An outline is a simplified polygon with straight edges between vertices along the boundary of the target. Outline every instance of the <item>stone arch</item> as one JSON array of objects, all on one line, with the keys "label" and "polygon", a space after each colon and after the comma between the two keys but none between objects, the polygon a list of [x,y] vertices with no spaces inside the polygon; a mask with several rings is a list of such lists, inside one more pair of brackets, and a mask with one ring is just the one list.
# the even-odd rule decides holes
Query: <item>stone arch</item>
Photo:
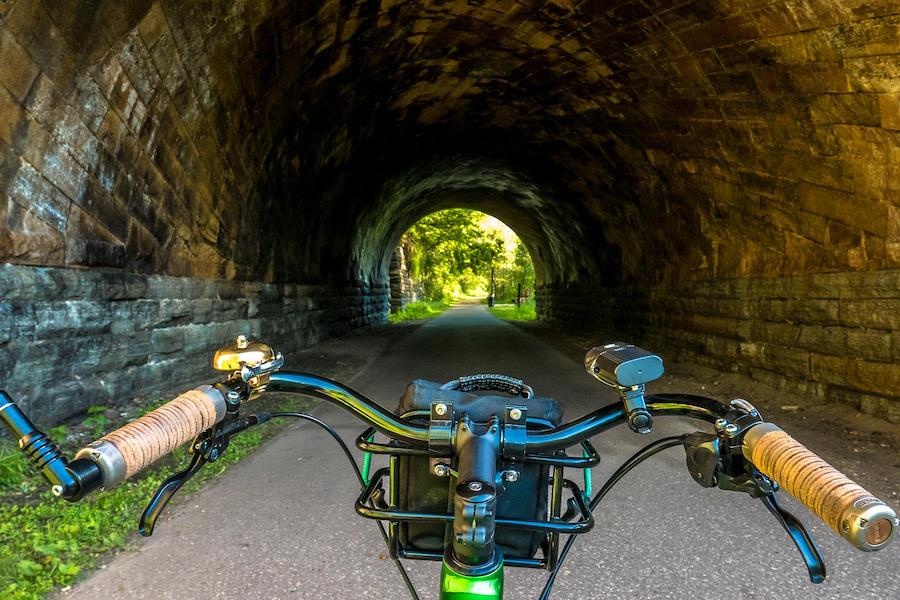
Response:
[{"label": "stone arch", "polygon": [[427,214],[448,208],[470,208],[495,216],[514,230],[529,250],[533,260],[539,286],[595,277],[599,283],[602,252],[586,253],[582,251],[589,242],[599,249],[603,245],[602,230],[589,230],[590,220],[581,218],[557,198],[553,189],[537,184],[508,166],[477,157],[454,157],[429,162],[388,180],[372,208],[362,214],[357,225],[358,234],[352,241],[354,257],[361,280],[382,281],[390,254],[403,232]]},{"label": "stone arch", "polygon": [[[212,347],[218,319],[248,324],[269,337],[298,345],[383,318],[386,312],[385,247],[416,214],[455,203],[486,209],[520,230],[540,267],[542,318],[578,322],[587,314],[634,338],[677,348],[683,355],[785,387],[796,381],[817,398],[855,402],[888,413],[900,395],[896,325],[900,262],[897,150],[900,145],[900,95],[895,2],[678,2],[666,0],[488,0],[484,2],[419,3],[393,0],[253,1],[101,0],[81,3],[10,0],[0,6],[0,240],[6,312],[17,310],[16,328],[0,323],[0,365],[20,378],[35,367],[26,349],[40,341],[64,364],[66,340],[123,330],[133,338],[122,360],[136,368],[166,362],[143,348],[154,335],[170,348],[196,351],[179,328],[202,324]],[[82,317],[52,325],[41,310],[74,301],[73,315],[100,315],[87,330]],[[116,373],[104,379],[108,398],[132,387],[139,378]],[[278,312],[299,313],[293,324],[264,318]],[[189,307],[173,314],[162,308],[187,298]],[[83,402],[95,392],[77,384]]]}]

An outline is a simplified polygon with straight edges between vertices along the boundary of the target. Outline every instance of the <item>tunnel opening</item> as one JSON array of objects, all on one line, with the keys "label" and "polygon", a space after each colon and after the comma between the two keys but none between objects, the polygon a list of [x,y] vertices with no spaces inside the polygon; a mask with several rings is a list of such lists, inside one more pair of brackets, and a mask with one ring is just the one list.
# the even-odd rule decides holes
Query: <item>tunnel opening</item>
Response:
[{"label": "tunnel opening", "polygon": [[420,219],[405,231],[391,254],[389,269],[391,288],[391,311],[396,314],[412,302],[431,302],[446,304],[459,300],[480,300],[490,305],[516,303],[533,307],[533,290],[535,282],[535,270],[528,248],[515,232],[499,219],[480,211],[456,208],[433,212]]},{"label": "tunnel opening", "polygon": [[25,392],[24,403],[39,418],[56,418],[150,389],[161,381],[189,381],[207,374],[207,353],[239,330],[290,351],[386,318],[390,304],[390,257],[402,233],[424,215],[449,207],[483,209],[513,227],[531,251],[541,320],[595,327],[722,371],[736,372],[819,402],[841,402],[893,421],[900,420],[900,209],[896,169],[900,132],[895,3],[845,2],[490,1],[449,3],[359,2],[178,3],[172,0],[109,0],[65,5],[13,0],[0,6],[0,254],[0,379]]},{"label": "tunnel opening", "polygon": [[[427,215],[452,208],[474,210],[490,214],[510,227],[523,240],[533,261],[538,286],[565,284],[590,277],[601,278],[598,258],[605,258],[605,233],[575,207],[561,200],[554,188],[536,182],[530,175],[511,165],[479,156],[450,156],[423,162],[408,170],[387,180],[372,205],[361,212],[356,222],[356,234],[351,244],[356,278],[363,281],[383,281],[386,262],[404,232]],[[584,249],[589,242],[595,251],[585,254]]]}]

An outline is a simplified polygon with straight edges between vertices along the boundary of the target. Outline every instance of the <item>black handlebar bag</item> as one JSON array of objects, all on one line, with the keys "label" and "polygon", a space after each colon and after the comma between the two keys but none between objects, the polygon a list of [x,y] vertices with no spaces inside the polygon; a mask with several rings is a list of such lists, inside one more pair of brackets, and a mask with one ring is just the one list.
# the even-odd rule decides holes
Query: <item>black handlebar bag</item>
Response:
[{"label": "black handlebar bag", "polygon": [[[427,425],[433,401],[450,402],[457,417],[467,413],[473,422],[485,423],[494,415],[502,416],[508,404],[526,404],[529,423],[557,426],[561,423],[562,412],[555,400],[547,398],[511,398],[507,396],[484,396],[458,391],[440,389],[440,384],[423,380],[416,380],[410,383],[400,402],[397,412],[412,421]],[[456,481],[455,477],[438,477],[431,472],[429,457],[400,455],[397,460],[397,470],[392,479],[398,490],[398,509],[405,511],[444,514],[452,513]],[[515,462],[520,478],[514,483],[506,484],[505,489],[497,498],[497,518],[542,521],[547,519],[550,466]],[[445,546],[445,535],[449,527],[442,523],[415,524],[400,522],[398,534],[401,547],[420,551],[441,552]],[[498,524],[494,539],[507,558],[532,558],[547,534],[506,528]],[[500,470],[513,467],[514,463],[502,461]]]}]

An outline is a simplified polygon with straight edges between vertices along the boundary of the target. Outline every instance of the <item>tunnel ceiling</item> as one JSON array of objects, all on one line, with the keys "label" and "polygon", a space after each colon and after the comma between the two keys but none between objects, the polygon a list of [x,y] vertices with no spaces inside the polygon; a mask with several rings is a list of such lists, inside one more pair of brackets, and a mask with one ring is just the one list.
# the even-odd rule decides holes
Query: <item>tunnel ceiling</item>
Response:
[{"label": "tunnel ceiling", "polygon": [[[7,233],[0,235],[0,254],[17,261],[119,266],[151,272],[270,280],[353,281],[383,278],[384,254],[408,224],[430,211],[455,205],[483,209],[508,222],[527,242],[546,283],[610,284],[900,266],[900,151],[900,9],[896,2],[865,0],[672,0],[332,1],[82,2],[19,1],[0,4],[4,80],[0,106]],[[37,207],[22,198],[41,193]]]}]

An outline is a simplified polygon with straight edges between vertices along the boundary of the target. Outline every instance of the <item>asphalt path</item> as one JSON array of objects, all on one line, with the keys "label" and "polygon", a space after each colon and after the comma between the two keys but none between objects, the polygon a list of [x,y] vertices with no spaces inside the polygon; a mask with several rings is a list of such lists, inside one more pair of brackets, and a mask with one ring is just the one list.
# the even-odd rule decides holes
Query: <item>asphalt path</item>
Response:
[{"label": "asphalt path", "polygon": [[[373,523],[355,516],[352,506],[359,489],[345,458],[328,435],[310,424],[293,425],[164,518],[153,537],[120,554],[62,597],[76,599],[337,598],[405,598],[407,593]],[[857,552],[790,497],[782,502],[809,526],[826,560],[830,576],[823,585],[811,585],[795,547],[760,502],[739,493],[700,488],[686,473],[683,451],[675,447],[642,464],[613,489],[595,512],[596,528],[579,539],[558,579],[553,599],[648,598],[734,599],[763,598],[822,600],[844,598],[900,599],[900,542],[879,553]],[[421,326],[369,364],[349,383],[388,408],[395,408],[407,381],[417,378],[445,381],[467,373],[500,372],[523,378],[539,393],[561,401],[568,421],[616,399],[585,373],[582,366],[519,328],[494,318],[480,305],[462,305]],[[626,458],[651,439],[698,429],[697,423],[681,419],[657,419],[651,436],[641,437],[621,427],[593,439],[604,460],[594,471],[595,488]],[[506,598],[537,598],[547,575],[542,571],[507,568]],[[405,561],[422,599],[437,599],[439,563]],[[323,403],[313,413],[335,426],[349,444],[361,430],[361,423],[337,408]],[[569,471],[568,476],[580,481],[580,474]]]}]

